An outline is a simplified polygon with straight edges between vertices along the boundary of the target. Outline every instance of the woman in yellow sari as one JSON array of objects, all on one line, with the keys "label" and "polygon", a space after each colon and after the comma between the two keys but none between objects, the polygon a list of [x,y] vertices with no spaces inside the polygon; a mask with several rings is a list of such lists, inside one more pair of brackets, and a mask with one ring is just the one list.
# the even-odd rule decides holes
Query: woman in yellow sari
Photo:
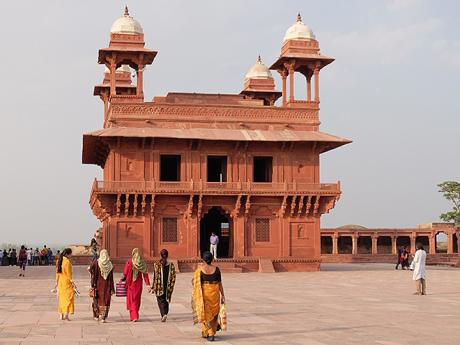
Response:
[{"label": "woman in yellow sari", "polygon": [[55,290],[57,286],[59,304],[58,307],[58,311],[60,315],[60,320],[66,320],[70,321],[69,314],[74,314],[74,284],[72,278],[72,266],[69,258],[72,252],[70,248],[65,248],[62,252],[59,257],[57,264],[56,275],[56,281]]},{"label": "woman in yellow sari", "polygon": [[212,265],[213,255],[208,251],[203,253],[203,263],[194,273],[192,282],[193,286],[192,293],[192,305],[194,324],[201,323],[201,329],[202,337],[210,341],[214,341],[216,332],[221,329],[218,322],[218,318],[220,309],[220,303],[225,304],[225,298],[221,277],[221,273],[218,267]]}]

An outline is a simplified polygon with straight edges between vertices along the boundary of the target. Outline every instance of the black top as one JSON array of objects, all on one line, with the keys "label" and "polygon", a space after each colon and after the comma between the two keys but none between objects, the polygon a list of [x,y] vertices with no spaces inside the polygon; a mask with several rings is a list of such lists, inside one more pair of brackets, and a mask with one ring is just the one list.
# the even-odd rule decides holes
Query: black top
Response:
[{"label": "black top", "polygon": [[165,290],[165,292],[168,284],[169,273],[170,267],[169,262],[167,265],[163,266],[163,285]]},{"label": "black top", "polygon": [[218,267],[216,267],[215,272],[212,274],[205,274],[202,270],[200,274],[201,278],[201,283],[204,284],[217,284],[221,282],[221,273]]}]

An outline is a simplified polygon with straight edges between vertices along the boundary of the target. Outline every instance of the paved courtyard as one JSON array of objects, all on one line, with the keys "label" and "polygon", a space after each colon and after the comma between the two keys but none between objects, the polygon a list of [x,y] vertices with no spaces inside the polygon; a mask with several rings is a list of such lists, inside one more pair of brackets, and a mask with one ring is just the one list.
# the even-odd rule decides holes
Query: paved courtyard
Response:
[{"label": "paved courtyard", "polygon": [[[408,271],[395,271],[391,265],[380,264],[356,265],[324,265],[322,272],[313,273],[241,274],[227,274],[223,276],[229,311],[229,330],[224,333],[218,332],[218,344],[299,344],[310,345],[341,344],[407,345],[412,344],[460,344],[460,270],[452,268],[430,267],[428,273],[428,296],[413,296],[414,285]],[[58,344],[62,345],[83,344],[202,344],[207,342],[199,337],[199,328],[192,325],[190,310],[190,273],[179,274],[167,324],[160,322],[155,298],[144,291],[141,310],[141,322],[130,323],[124,305],[124,299],[114,297],[108,323],[100,325],[92,319],[90,300],[86,295],[88,287],[88,276],[83,267],[76,267],[74,277],[83,296],[76,300],[76,312],[71,322],[58,320],[56,296],[49,291],[53,286],[54,270],[49,267],[28,268],[26,277],[19,280],[17,268],[0,267],[0,344]]]}]

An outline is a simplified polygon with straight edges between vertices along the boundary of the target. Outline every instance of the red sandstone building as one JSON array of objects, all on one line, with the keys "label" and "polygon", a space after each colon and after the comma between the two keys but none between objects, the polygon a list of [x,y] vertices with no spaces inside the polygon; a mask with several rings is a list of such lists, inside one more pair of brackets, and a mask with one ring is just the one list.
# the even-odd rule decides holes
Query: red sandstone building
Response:
[{"label": "red sandstone building", "polygon": [[[135,246],[141,248],[145,257],[151,259],[158,256],[161,249],[166,247],[182,269],[193,266],[202,252],[209,249],[209,237],[212,230],[221,237],[218,252],[222,264],[231,264],[237,269],[256,270],[262,265],[268,270],[318,270],[321,258],[320,216],[332,209],[340,196],[340,183],[320,183],[319,154],[351,142],[346,139],[320,132],[319,105],[319,74],[333,59],[320,53],[319,44],[311,30],[299,18],[285,33],[280,56],[269,69],[259,58],[246,75],[243,90],[238,94],[171,93],[145,102],[143,90],[143,73],[145,66],[152,64],[157,53],[144,47],[144,35],[140,24],[126,12],[111,28],[109,47],[100,50],[98,62],[106,66],[105,77],[102,84],[95,87],[94,92],[104,103],[103,129],[83,135],[83,163],[100,165],[103,169],[103,181],[94,181],[89,204],[102,224],[102,244],[113,258],[128,257]],[[305,99],[294,98],[294,73],[305,77]],[[282,82],[282,92],[276,91],[271,70],[279,72]],[[136,82],[132,85],[131,70],[135,72]]]}]

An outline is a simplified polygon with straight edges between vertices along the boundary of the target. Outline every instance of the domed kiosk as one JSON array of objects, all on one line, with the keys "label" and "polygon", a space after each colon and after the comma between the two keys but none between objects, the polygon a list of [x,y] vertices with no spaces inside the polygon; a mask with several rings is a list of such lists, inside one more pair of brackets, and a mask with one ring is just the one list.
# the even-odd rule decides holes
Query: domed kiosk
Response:
[{"label": "domed kiosk", "polygon": [[265,105],[274,105],[275,101],[281,96],[281,92],[275,90],[275,85],[273,77],[271,72],[269,68],[264,64],[262,62],[260,55],[259,55],[256,62],[248,71],[245,76],[244,81],[244,86],[243,90],[241,94],[245,95],[249,98],[254,99],[259,99],[263,100]]}]

